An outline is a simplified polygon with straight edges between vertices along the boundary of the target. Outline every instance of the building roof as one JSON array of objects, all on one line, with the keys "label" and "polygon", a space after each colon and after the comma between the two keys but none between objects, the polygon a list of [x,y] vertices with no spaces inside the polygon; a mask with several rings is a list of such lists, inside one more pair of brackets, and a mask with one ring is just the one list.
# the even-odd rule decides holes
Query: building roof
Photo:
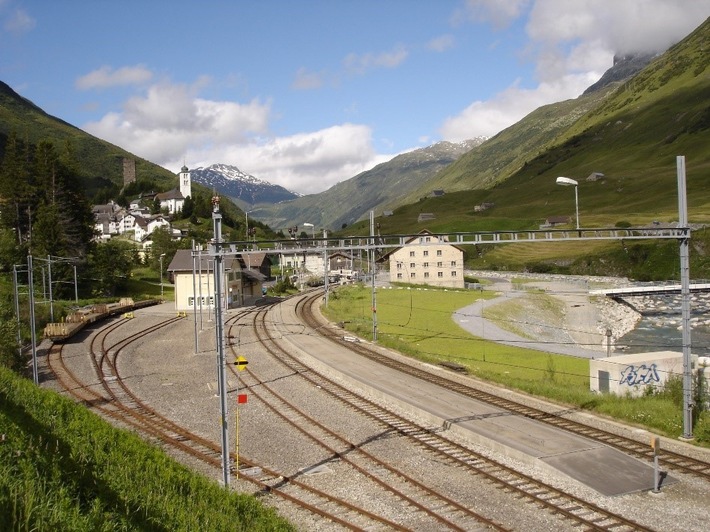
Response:
[{"label": "building roof", "polygon": [[155,199],[161,201],[176,200],[185,199],[183,195],[179,190],[174,189],[167,192],[156,194]]},{"label": "building roof", "polygon": [[[192,251],[188,249],[181,249],[176,251],[175,255],[168,266],[167,271],[175,273],[183,273],[188,272],[191,274],[193,270],[193,264]],[[200,260],[195,262],[195,267],[197,271],[205,271],[214,269],[214,261],[204,253],[200,258]],[[225,269],[242,269],[240,262],[238,257],[228,257],[223,260]]]},{"label": "building roof", "polygon": [[571,219],[567,216],[549,216],[551,217],[547,217],[546,221],[549,223],[554,224],[564,224],[569,222],[570,220]]},{"label": "building roof", "polygon": [[410,238],[405,242],[405,245],[392,249],[377,259],[378,262],[382,262],[389,259],[390,256],[398,251],[411,244],[416,245],[420,245],[417,240],[422,236],[433,236],[439,240],[438,244],[443,245],[447,245],[457,249],[463,253],[464,249],[461,247],[451,243],[442,236],[436,235],[428,230],[425,229],[420,231],[417,235]]}]

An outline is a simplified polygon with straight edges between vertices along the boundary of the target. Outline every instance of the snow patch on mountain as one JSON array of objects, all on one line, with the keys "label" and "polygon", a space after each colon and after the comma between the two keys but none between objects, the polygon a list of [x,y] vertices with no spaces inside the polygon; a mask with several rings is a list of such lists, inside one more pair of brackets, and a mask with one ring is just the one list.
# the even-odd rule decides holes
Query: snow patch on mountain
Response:
[{"label": "snow patch on mountain", "polygon": [[245,202],[251,205],[266,203],[277,203],[298,198],[300,195],[244,172],[235,166],[224,164],[214,164],[207,167],[200,167],[190,170],[192,181],[213,189],[222,194]]}]

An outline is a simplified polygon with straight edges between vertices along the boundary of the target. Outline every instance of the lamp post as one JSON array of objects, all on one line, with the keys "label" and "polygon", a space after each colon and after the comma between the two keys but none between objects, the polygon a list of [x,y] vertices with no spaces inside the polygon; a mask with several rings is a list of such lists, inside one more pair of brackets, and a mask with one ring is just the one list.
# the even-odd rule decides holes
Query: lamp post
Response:
[{"label": "lamp post", "polygon": [[576,228],[578,229],[580,228],[579,219],[578,196],[578,182],[573,179],[565,177],[557,177],[556,184],[564,186],[574,186],[575,194],[576,219]]},{"label": "lamp post", "polygon": [[160,267],[160,280],[161,296],[161,300],[163,297],[164,292],[163,285],[163,259],[166,253],[162,253],[159,257]]},{"label": "lamp post", "polygon": [[315,231],[314,224],[306,222],[302,224],[305,227],[310,227],[312,230],[312,238],[314,242],[314,247],[315,245]]}]

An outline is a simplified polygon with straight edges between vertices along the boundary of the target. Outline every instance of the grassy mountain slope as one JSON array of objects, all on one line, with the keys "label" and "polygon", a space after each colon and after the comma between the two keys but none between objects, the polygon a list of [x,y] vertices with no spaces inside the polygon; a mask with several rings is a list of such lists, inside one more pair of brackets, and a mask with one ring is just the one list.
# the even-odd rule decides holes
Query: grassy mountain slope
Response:
[{"label": "grassy mountain slope", "polygon": [[466,143],[456,144],[444,142],[403,154],[396,157],[348,180],[340,183],[321,193],[302,197],[295,200],[267,206],[263,205],[255,208],[251,215],[275,227],[286,227],[305,222],[313,223],[318,227],[338,228],[353,223],[371,210],[381,211],[399,202],[404,190],[411,190],[426,185],[439,170],[449,165],[480,141],[470,141]]},{"label": "grassy mountain slope", "polygon": [[[583,227],[607,227],[622,223],[645,225],[655,220],[670,222],[678,219],[676,156],[686,157],[688,212],[691,223],[710,224],[710,65],[703,51],[710,39],[710,21],[706,21],[691,35],[654,61],[568,127],[560,129],[544,151],[529,153],[518,170],[491,180],[481,179],[481,175],[495,175],[481,154],[489,143],[501,142],[508,135],[513,146],[518,124],[470,152],[438,175],[435,184],[455,183],[464,190],[436,198],[425,197],[396,209],[394,216],[378,218],[383,234],[416,232],[424,228],[437,232],[536,229],[550,216],[569,216],[572,227],[575,215],[574,189],[555,185],[556,176],[567,176],[578,180],[580,222]],[[559,243],[550,249],[535,243],[538,259],[568,264],[585,254],[590,265],[607,253],[607,261],[622,261],[614,253],[630,251],[622,243],[576,248]],[[531,249],[522,244],[490,248],[484,262],[469,256],[471,265],[521,266],[532,261]],[[369,226],[363,222],[348,228],[347,234],[368,234]],[[698,246],[694,251],[700,260],[705,252],[702,233],[696,231]],[[605,178],[588,182],[585,177],[595,171],[605,173]],[[484,202],[493,203],[492,208],[477,213],[473,207]],[[417,223],[419,213],[433,213],[435,219]],[[638,255],[650,257],[655,251],[644,250]],[[651,263],[640,261],[638,267],[641,271]]]},{"label": "grassy mountain slope", "polygon": [[123,157],[135,159],[137,179],[150,179],[168,186],[175,179],[175,175],[168,170],[134,155],[120,148],[93,136],[59,119],[48,114],[28,100],[22,97],[4,83],[0,81],[0,160],[4,151],[5,141],[10,132],[14,132],[22,139],[34,145],[41,140],[52,140],[59,149],[67,140],[73,144],[83,173],[82,177],[90,194],[94,191],[111,183],[120,186],[123,182]]},{"label": "grassy mountain slope", "polygon": [[[596,171],[620,178],[657,178],[668,173],[669,158],[684,154],[697,170],[701,171],[710,152],[703,148],[708,122],[708,91],[707,48],[710,21],[705,21],[695,32],[663,54],[636,75],[625,82],[607,86],[603,91],[584,95],[574,100],[542,107],[467,154],[449,167],[441,171],[428,186],[444,189],[448,192],[476,189],[490,189],[507,180],[534,172],[567,175],[579,180]],[[418,200],[425,195],[427,189],[421,188],[403,198],[403,204]]]},{"label": "grassy mountain slope", "polygon": [[[545,151],[561,133],[565,131],[581,116],[600,105],[604,98],[613,91],[616,85],[612,85],[594,93],[570,100],[544,106],[534,111],[515,124],[464,155],[450,166],[442,170],[427,186],[453,192],[475,188],[489,188],[502,181],[518,170],[532,157]],[[421,188],[412,191],[401,199],[401,204],[413,202],[426,195],[427,188]]]},{"label": "grassy mountain slope", "polygon": [[[528,155],[515,172],[497,176],[491,166],[496,157],[481,154],[509,136],[508,144],[514,145],[517,131],[525,144],[527,131],[534,126],[527,118],[464,156],[437,176],[434,184],[454,183],[463,190],[440,198],[424,198],[395,210],[395,216],[382,219],[381,223],[401,231],[417,230],[416,218],[419,212],[434,212],[436,219],[426,223],[429,229],[440,231],[519,228],[535,228],[549,216],[558,215],[574,216],[574,193],[571,188],[556,186],[555,177],[564,175],[578,180],[580,216],[583,226],[608,226],[620,221],[642,224],[655,220],[677,220],[676,155],[685,155],[687,164],[688,206],[691,221],[700,222],[710,221],[710,118],[710,68],[702,47],[710,38],[710,21],[706,21],[694,33],[658,58],[633,78],[617,88],[596,106],[548,141],[546,151],[539,148]],[[484,201],[494,203],[493,209],[474,213],[474,206]],[[586,181],[586,177],[595,170],[606,175],[599,181]],[[543,108],[532,114],[550,111]]]},{"label": "grassy mountain slope", "polygon": [[[139,157],[110,143],[93,136],[76,127],[48,114],[33,103],[19,95],[6,84],[0,81],[0,162],[4,155],[4,148],[9,134],[13,132],[22,140],[34,145],[43,140],[51,140],[60,151],[65,142],[72,142],[85,191],[89,199],[101,189],[120,190],[123,184],[123,158],[135,159],[137,181],[149,181],[155,184],[159,190],[166,191],[178,186],[177,176],[167,169]],[[244,213],[230,201],[222,201],[221,208],[228,220],[244,220]],[[213,191],[193,182],[193,197],[209,204]]]}]

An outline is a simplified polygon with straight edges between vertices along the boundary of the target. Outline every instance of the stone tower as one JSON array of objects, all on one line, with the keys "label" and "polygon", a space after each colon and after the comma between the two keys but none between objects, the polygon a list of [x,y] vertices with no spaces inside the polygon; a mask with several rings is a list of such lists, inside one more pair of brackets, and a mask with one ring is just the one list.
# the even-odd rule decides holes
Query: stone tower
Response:
[{"label": "stone tower", "polygon": [[189,169],[184,165],[181,170],[179,176],[180,192],[184,198],[191,197],[191,179]]},{"label": "stone tower", "polygon": [[123,183],[124,187],[129,184],[136,181],[136,169],[135,160],[131,158],[123,157]]}]

